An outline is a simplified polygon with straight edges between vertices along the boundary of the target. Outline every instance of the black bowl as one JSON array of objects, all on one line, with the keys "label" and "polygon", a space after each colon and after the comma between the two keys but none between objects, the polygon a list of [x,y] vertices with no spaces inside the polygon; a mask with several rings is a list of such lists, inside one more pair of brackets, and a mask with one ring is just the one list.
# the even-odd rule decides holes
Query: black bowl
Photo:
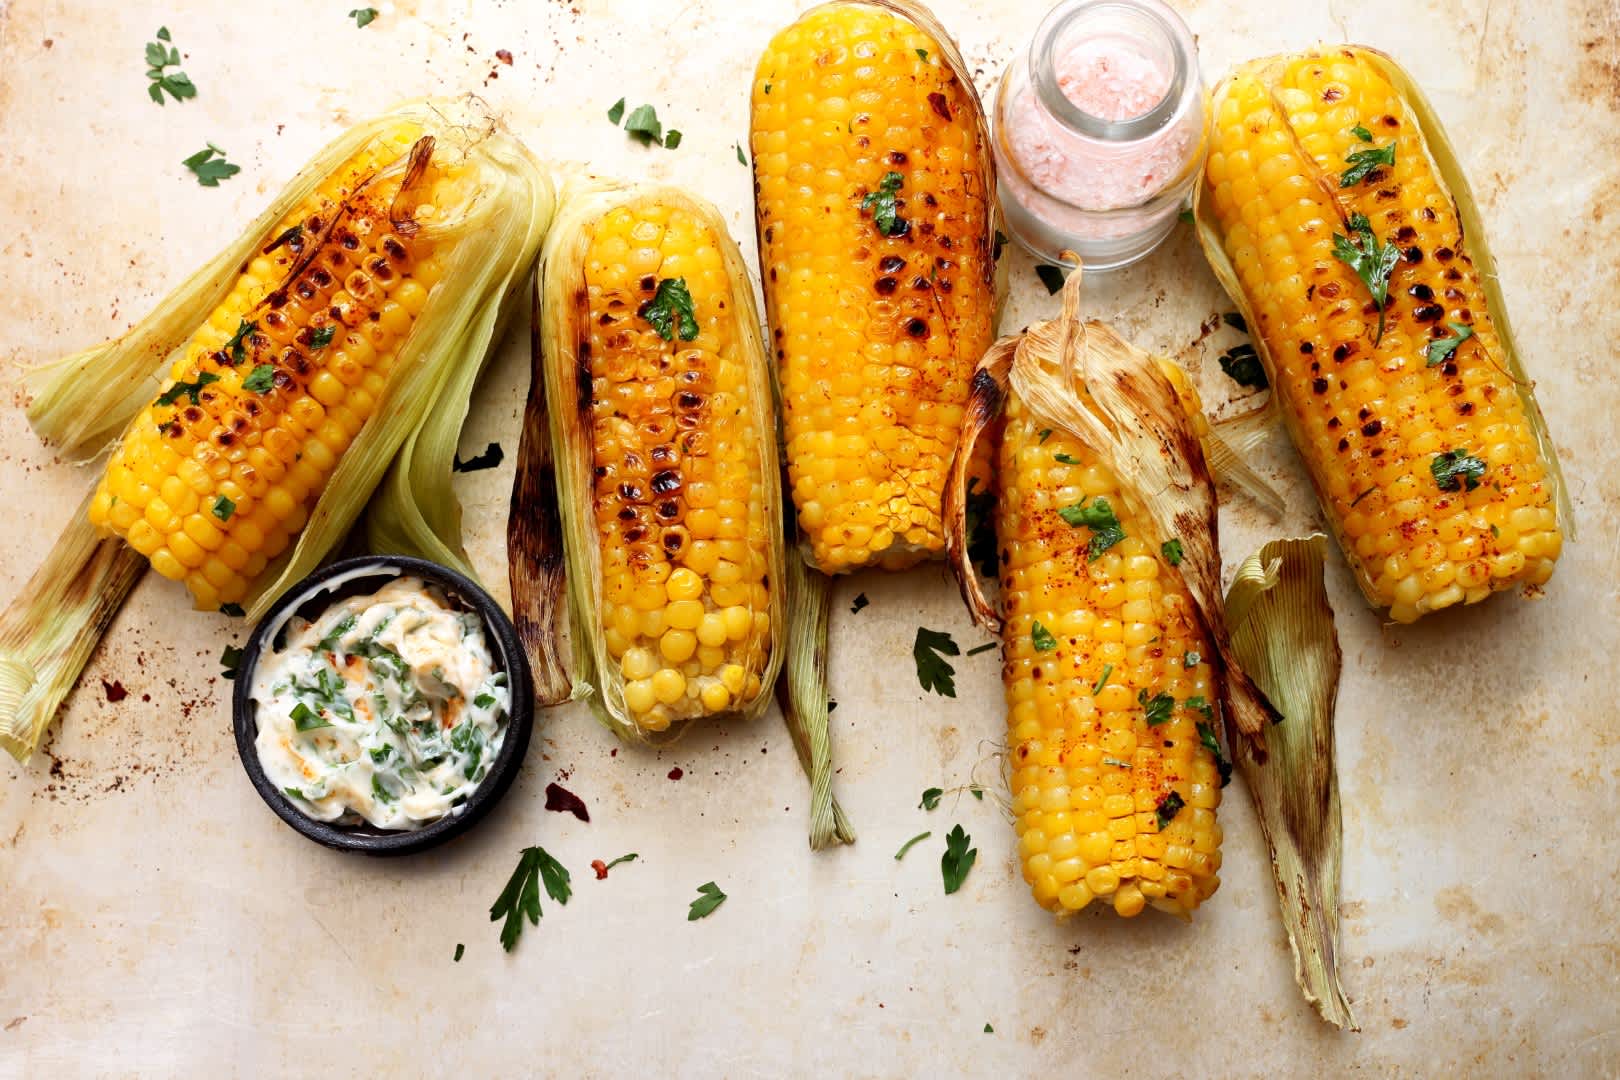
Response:
[{"label": "black bowl", "polygon": [[[306,838],[335,849],[379,856],[423,851],[471,829],[498,802],[512,784],[528,747],[533,727],[533,687],[528,663],[510,619],[483,589],[459,573],[436,563],[408,556],[382,555],[342,560],[310,576],[278,600],[249,636],[238,665],[233,696],[233,723],[240,760],[256,791],[281,819]],[[483,780],[457,811],[412,831],[381,829],[364,822],[353,826],[322,822],[305,815],[265,774],[256,750],[256,706],[251,696],[254,671],[261,656],[274,646],[270,637],[292,613],[313,621],[335,600],[373,591],[390,579],[413,575],[439,587],[453,604],[480,616],[487,631],[495,666],[507,674],[512,707],[502,747]]]}]

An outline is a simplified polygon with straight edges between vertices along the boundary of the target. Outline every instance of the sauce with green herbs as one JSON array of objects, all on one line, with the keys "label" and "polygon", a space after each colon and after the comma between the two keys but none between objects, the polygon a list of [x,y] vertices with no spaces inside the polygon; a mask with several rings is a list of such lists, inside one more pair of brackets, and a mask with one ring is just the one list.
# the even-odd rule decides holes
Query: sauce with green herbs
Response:
[{"label": "sauce with green herbs", "polygon": [[511,704],[506,673],[496,670],[480,617],[452,606],[439,591],[415,577],[401,577],[369,595],[351,597],[331,606],[313,624],[294,617],[283,630],[283,647],[260,657],[251,693],[257,706],[256,751],[266,774],[302,812],[317,820],[353,824],[363,821],[385,829],[414,830],[456,811],[485,777],[503,742]]}]

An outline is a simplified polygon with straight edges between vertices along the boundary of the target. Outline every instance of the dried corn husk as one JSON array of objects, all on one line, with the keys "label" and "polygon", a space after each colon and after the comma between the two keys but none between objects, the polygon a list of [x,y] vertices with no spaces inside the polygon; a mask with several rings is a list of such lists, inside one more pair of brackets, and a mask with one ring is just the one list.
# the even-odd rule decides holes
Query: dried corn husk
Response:
[{"label": "dried corn husk", "polygon": [[[645,741],[650,736],[635,723],[624,700],[624,680],[604,641],[601,548],[595,518],[593,431],[589,395],[581,402],[579,342],[588,338],[577,295],[584,284],[584,261],[598,221],[613,208],[643,200],[680,207],[708,224],[719,242],[731,287],[732,310],[741,347],[749,353],[749,394],[757,402],[755,450],[759,455],[766,523],[771,533],[768,579],[775,590],[785,581],[780,485],[776,465],[776,432],[770,371],[759,333],[759,318],[747,270],[722,218],[708,202],[673,187],[584,179],[572,182],[564,193],[562,207],[542,252],[539,293],[541,309],[540,347],[567,574],[575,696],[587,697],[598,720],[626,741]],[[765,711],[784,656],[780,631],[776,630],[758,695],[738,702],[731,712],[749,720]],[[526,557],[543,559],[546,553],[531,546]],[[531,513],[527,504],[513,512]],[[514,567],[513,573],[527,573],[526,567]]]},{"label": "dried corn husk", "polygon": [[1277,715],[1234,657],[1223,613],[1215,490],[1201,439],[1161,360],[1129,344],[1106,324],[1078,318],[1080,271],[1072,272],[1062,292],[1062,312],[1057,319],[1032,325],[1022,335],[997,341],[979,365],[946,496],[947,552],[976,623],[999,634],[1000,620],[967,556],[965,479],[977,440],[999,415],[1006,393],[1016,393],[1034,414],[1076,436],[1103,459],[1128,492],[1132,509],[1154,525],[1156,542],[1180,537],[1184,554],[1179,567],[1204,631],[1218,652],[1224,672],[1219,689],[1229,736],[1239,732],[1263,758],[1265,730]]},{"label": "dried corn husk", "polygon": [[[1502,352],[1531,425],[1555,495],[1559,527],[1571,541],[1576,537],[1573,507],[1551,436],[1518,350],[1482,218],[1464,170],[1434,108],[1415,81],[1393,58],[1378,50],[1358,45],[1350,47],[1379,69],[1404,98],[1416,118],[1431,159],[1454,200],[1468,248],[1485,294]],[[1205,183],[1195,185],[1193,210],[1201,247],[1215,275],[1252,329],[1261,326],[1246,292],[1225,251]],[[1368,576],[1361,571],[1353,545],[1346,544],[1333,514],[1328,521],[1370,604],[1381,606],[1371,592]],[[1276,383],[1277,370],[1264,333],[1250,335],[1269,380]],[[1265,418],[1280,412],[1292,440],[1300,446],[1302,435],[1288,409],[1278,409],[1274,397],[1262,408]],[[1253,73],[1284,64],[1290,57],[1274,56],[1252,60],[1233,73]],[[1230,77],[1216,87],[1212,108],[1218,110]]]},{"label": "dried corn husk", "polygon": [[1267,759],[1262,763],[1242,744],[1236,748],[1235,761],[1253,798],[1270,853],[1282,919],[1294,957],[1296,978],[1306,998],[1329,1024],[1359,1030],[1339,980],[1339,909],[1342,832],[1333,725],[1341,655],[1323,580],[1325,536],[1270,541],[1241,565],[1225,599],[1234,652],[1266,696],[1282,711],[1284,720],[1267,733]]},{"label": "dried corn husk", "polygon": [[[93,458],[121,432],[155,393],[176,352],[231,287],[242,263],[266,245],[282,217],[368,142],[406,122],[432,138],[433,155],[460,158],[480,177],[464,202],[419,225],[420,234],[455,240],[443,277],[403,344],[376,411],[339,461],[295,546],[267,569],[244,605],[255,619],[284,591],[314,569],[349,530],[407,439],[400,491],[379,501],[373,520],[392,547],[460,564],[459,509],[448,484],[454,437],[446,453],[444,430],[461,423],[467,394],[495,334],[501,302],[528,273],[555,204],[551,181],[529,151],[490,120],[475,100],[411,102],[345,132],[316,155],[241,235],[160,303],[152,314],[121,338],[37,369],[28,377],[37,394],[29,416],[37,431],[73,459]],[[19,681],[0,692],[0,729],[13,733],[7,749],[25,757],[82,669],[89,650],[132,580],[110,571],[76,521],[4,619],[14,627],[10,649],[0,644],[0,665],[24,664],[36,670],[35,683]],[[93,572],[102,575],[106,591],[92,602],[43,607],[43,588],[56,579],[76,579]],[[46,661],[37,656],[44,641],[72,642],[72,649]],[[378,175],[408,168],[406,154]],[[434,405],[440,406],[427,429],[417,436]]]}]

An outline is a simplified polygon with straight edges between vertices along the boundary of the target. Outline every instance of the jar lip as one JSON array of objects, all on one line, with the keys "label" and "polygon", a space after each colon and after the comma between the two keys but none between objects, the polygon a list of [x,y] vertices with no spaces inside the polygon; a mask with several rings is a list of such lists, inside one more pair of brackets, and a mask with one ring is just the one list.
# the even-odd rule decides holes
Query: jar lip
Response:
[{"label": "jar lip", "polygon": [[[1196,78],[1195,44],[1187,27],[1177,14],[1160,0],[1069,0],[1054,7],[1041,22],[1030,44],[1028,59],[1031,80],[1042,106],[1063,125],[1084,136],[1113,143],[1133,142],[1163,129],[1184,106],[1189,82]],[[1169,46],[1172,59],[1171,81],[1160,101],[1145,113],[1124,120],[1111,121],[1086,112],[1073,102],[1058,84],[1055,60],[1056,48],[1062,36],[1076,19],[1112,9],[1145,17]]]}]

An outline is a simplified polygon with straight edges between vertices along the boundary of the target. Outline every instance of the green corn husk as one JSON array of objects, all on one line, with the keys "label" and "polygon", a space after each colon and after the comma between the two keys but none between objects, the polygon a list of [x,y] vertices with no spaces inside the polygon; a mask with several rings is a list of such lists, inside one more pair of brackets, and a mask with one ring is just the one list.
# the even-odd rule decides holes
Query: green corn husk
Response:
[{"label": "green corn husk", "polygon": [[[347,534],[398,453],[409,440],[401,472],[415,488],[380,500],[372,519],[394,548],[440,557],[460,552],[459,509],[449,485],[451,449],[443,451],[445,429],[462,421],[469,389],[496,333],[500,302],[525,280],[555,205],[551,180],[525,147],[498,129],[473,100],[410,102],[342,134],[317,154],[241,235],[166,298],[138,325],[121,338],[36,369],[27,378],[37,394],[29,414],[36,431],[68,458],[87,459],[99,454],[152,400],[179,351],[232,287],[240,267],[273,240],[279,221],[368,143],[408,122],[420,130],[418,146],[476,169],[479,182],[461,203],[418,227],[418,235],[454,241],[442,277],[406,339],[376,410],[339,461],[295,545],[264,572],[243,605],[257,619],[281,593],[312,571]],[[6,748],[24,758],[81,672],[83,662],[133,580],[96,562],[100,549],[75,521],[4,619],[12,630],[0,645],[0,668],[12,673],[0,694],[0,729],[14,734]],[[51,581],[99,575],[106,590],[90,602],[45,605]],[[75,643],[48,663],[38,659],[48,641]],[[408,154],[403,154],[371,180],[405,172]],[[33,682],[17,673],[34,670]]]},{"label": "green corn husk", "polygon": [[1252,796],[1270,853],[1281,916],[1294,957],[1296,979],[1306,998],[1330,1025],[1359,1030],[1339,980],[1342,825],[1335,763],[1334,716],[1341,656],[1323,577],[1327,538],[1319,533],[1308,538],[1271,540],[1240,566],[1225,599],[1234,651],[1257,685],[1281,711],[1284,719],[1266,733],[1267,756],[1261,761],[1241,739],[1233,745],[1236,764]]},{"label": "green corn husk", "polygon": [[[577,298],[584,279],[584,259],[600,218],[615,208],[645,201],[679,207],[706,223],[716,239],[729,281],[733,316],[740,346],[749,353],[748,396],[760,405],[754,410],[765,523],[770,532],[768,579],[774,589],[785,580],[785,555],[781,523],[782,494],[776,467],[774,411],[770,371],[759,335],[760,322],[747,270],[720,214],[707,202],[677,188],[594,179],[571,181],[541,255],[539,367],[543,372],[568,586],[574,696],[587,699],[596,718],[622,739],[635,743],[670,737],[638,727],[624,699],[624,677],[607,650],[603,627],[601,544],[594,515],[594,443],[587,382],[585,402],[581,400],[579,341],[588,340],[588,330],[579,324],[586,306]],[[727,710],[727,714],[754,720],[766,710],[783,659],[782,628],[788,612],[779,604],[773,616],[773,640],[757,694]],[[537,545],[527,547],[526,559],[543,559],[547,554]],[[514,507],[515,516],[531,513],[532,499]],[[515,564],[512,573],[529,572]]]},{"label": "green corn husk", "polygon": [[[1547,481],[1553,488],[1559,528],[1571,542],[1576,538],[1576,524],[1570,495],[1550,432],[1518,350],[1482,216],[1465,173],[1438,114],[1414,79],[1389,55],[1366,46],[1345,45],[1380,70],[1411,108],[1432,162],[1453,199],[1467,247],[1483,288],[1501,349],[1547,471]],[[1227,254],[1205,182],[1195,185],[1193,211],[1200,245],[1212,271],[1245,320],[1269,382],[1277,384],[1276,364],[1246,291]],[[1370,578],[1352,544],[1346,543],[1335,514],[1327,514],[1328,524],[1370,606],[1379,607]],[[1274,393],[1255,419],[1280,416],[1295,446],[1301,445],[1303,439],[1290,409],[1280,408]],[[1285,55],[1258,58],[1240,66],[1233,74],[1261,71],[1291,58]],[[1231,74],[1218,85],[1212,96],[1214,109],[1219,108]]]}]

